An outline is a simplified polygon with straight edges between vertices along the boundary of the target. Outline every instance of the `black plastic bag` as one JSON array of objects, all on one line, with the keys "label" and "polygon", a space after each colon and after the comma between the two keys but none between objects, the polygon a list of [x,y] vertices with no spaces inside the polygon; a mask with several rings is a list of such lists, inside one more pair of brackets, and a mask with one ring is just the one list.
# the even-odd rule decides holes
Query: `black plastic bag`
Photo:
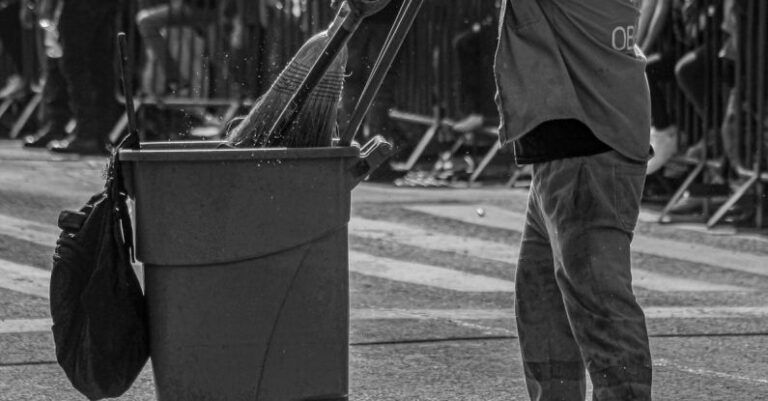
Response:
[{"label": "black plastic bag", "polygon": [[120,191],[121,187],[119,165],[113,155],[108,171],[105,190],[95,195],[78,211],[63,211],[59,217],[59,227],[63,230],[57,242],[50,285],[50,303],[57,360],[75,388],[91,400],[120,396],[130,387],[148,360],[149,346],[145,300],[138,280],[131,266],[132,231],[126,205],[126,195]]}]

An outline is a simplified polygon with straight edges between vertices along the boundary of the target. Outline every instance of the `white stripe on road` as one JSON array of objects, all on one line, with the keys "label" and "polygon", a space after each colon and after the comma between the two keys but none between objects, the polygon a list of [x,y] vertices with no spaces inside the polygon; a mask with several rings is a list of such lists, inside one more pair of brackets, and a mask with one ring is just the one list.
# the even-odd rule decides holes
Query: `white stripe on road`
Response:
[{"label": "white stripe on road", "polygon": [[[350,320],[355,321],[382,320],[415,320],[424,321],[428,320],[483,321],[510,321],[515,318],[514,309],[400,309],[396,308],[368,309],[361,309],[355,308],[350,310]],[[755,307],[649,307],[643,308],[647,319],[714,319],[763,318],[768,317],[768,306],[759,306]],[[0,333],[10,333],[50,331],[52,323],[51,318],[40,318],[36,319],[26,319],[0,320]],[[482,326],[485,328],[498,329],[498,327]]]},{"label": "white stripe on road", "polygon": [[[632,243],[632,249],[636,252],[668,258],[681,260],[760,275],[768,276],[768,257],[739,252],[668,239],[658,239],[636,234]],[[405,207],[408,209],[432,215],[489,227],[501,228],[509,230],[522,231],[525,219],[523,214],[493,206],[483,206],[485,213],[483,217],[477,215],[477,205],[455,205],[436,204],[432,205],[417,205]]]},{"label": "white stripe on road", "polygon": [[8,289],[17,292],[44,298],[49,298],[49,290],[50,272],[45,270],[29,266],[19,264],[6,260],[0,259],[0,288]]},{"label": "white stripe on road", "polygon": [[[519,249],[517,245],[509,245],[429,231],[402,224],[365,219],[354,217],[350,223],[350,231],[353,235],[382,240],[392,239],[398,242],[432,250],[451,252],[508,263],[516,260]],[[497,279],[476,280],[481,276],[469,275],[476,278],[469,287],[463,282],[467,274],[455,270],[431,266],[413,264],[409,267],[398,266],[404,262],[381,258],[377,260],[378,269],[371,266],[366,269],[357,265],[358,273],[373,275],[383,278],[423,285],[433,285],[444,289],[467,288],[477,288],[476,283],[495,281],[487,291],[499,291]],[[635,286],[657,291],[668,291],[691,292],[701,291],[724,292],[731,291],[736,292],[749,290],[742,287],[710,283],[703,281],[675,277],[656,273],[640,269],[633,269],[633,282]],[[54,246],[59,231],[53,226],[49,226],[0,214],[0,233],[46,246]],[[450,213],[451,216],[462,215],[470,208],[476,224],[482,224],[485,220],[476,214],[474,208],[460,205],[438,205],[437,209],[417,206],[411,208],[425,212],[436,210],[440,213]],[[486,215],[509,223],[511,212],[496,208],[486,208]],[[514,285],[511,281],[506,281],[504,292],[511,291]],[[440,281],[435,278],[436,274],[442,274]],[[450,284],[453,279],[463,281]],[[412,266],[426,266],[417,269]]]},{"label": "white stripe on road", "polygon": [[462,292],[512,292],[514,288],[514,283],[510,281],[439,267],[379,257],[359,252],[351,251],[349,255],[349,270],[360,274],[382,278],[390,280]]},{"label": "white stripe on road", "polygon": [[[395,320],[400,319],[423,320],[445,319],[456,320],[502,320],[513,319],[515,315],[513,309],[351,309],[351,316],[352,320]],[[768,306],[746,307],[721,307],[643,307],[644,312],[647,318],[652,319],[711,319],[758,318],[768,317]]]},{"label": "white stripe on road", "polygon": [[632,285],[638,287],[656,291],[669,292],[747,292],[755,290],[741,287],[723,284],[717,284],[704,281],[661,274],[633,267],[632,268]]},{"label": "white stripe on road", "polygon": [[[350,270],[363,274],[392,280],[464,292],[513,292],[514,282],[439,267],[399,261],[391,259],[376,257],[362,253],[350,252]],[[4,222],[13,223],[6,226],[0,226],[0,233],[14,236],[18,235],[25,239],[40,244],[52,246],[55,242],[56,234],[54,230],[7,216],[1,216]],[[0,287],[6,288],[21,292],[29,293],[28,285],[24,286],[17,280],[12,280],[8,277],[0,278]],[[22,277],[21,272],[27,272],[32,277],[38,277],[43,270],[39,269],[13,264],[16,278]],[[45,272],[46,279],[45,286],[47,295],[47,280],[50,273]],[[37,283],[38,287],[42,287],[42,283]],[[35,295],[42,293],[36,290]]]},{"label": "white stripe on road", "polygon": [[53,324],[52,320],[49,318],[42,318],[38,319],[18,319],[0,320],[0,334],[22,333],[41,332],[50,332]]},{"label": "white stripe on road", "polygon": [[768,384],[768,379],[752,377],[737,374],[733,374],[706,369],[691,367],[677,363],[668,359],[662,358],[653,358],[653,366],[671,368],[684,372],[701,376],[705,376],[714,378],[761,384]]},{"label": "white stripe on road", "polygon": [[0,214],[0,234],[7,235],[19,239],[45,246],[54,247],[60,231],[53,225],[49,225],[16,218],[11,216]]},{"label": "white stripe on road", "polygon": [[[515,244],[504,244],[430,231],[403,224],[372,220],[356,217],[350,220],[349,227],[351,235],[380,240],[386,240],[427,249],[455,253],[477,258],[481,258],[508,263],[516,262],[519,251],[519,246]],[[671,276],[636,268],[632,268],[633,286],[656,291],[673,292],[737,292],[752,291],[746,288]]]},{"label": "white stripe on road", "polygon": [[357,217],[352,217],[349,223],[349,231],[351,235],[372,239],[392,241],[425,249],[447,252],[508,263],[516,263],[518,256],[519,247],[495,242],[479,240],[474,238],[441,233],[403,224],[368,219]]}]

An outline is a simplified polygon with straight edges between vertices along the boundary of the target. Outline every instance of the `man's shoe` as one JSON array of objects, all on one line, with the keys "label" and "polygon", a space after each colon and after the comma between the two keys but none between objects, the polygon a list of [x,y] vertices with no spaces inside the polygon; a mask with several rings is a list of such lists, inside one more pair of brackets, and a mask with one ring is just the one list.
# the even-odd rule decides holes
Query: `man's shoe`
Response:
[{"label": "man's shoe", "polygon": [[23,142],[23,147],[28,148],[46,148],[49,143],[60,140],[65,139],[68,134],[64,131],[55,130],[47,129],[43,128],[34,134],[24,137]]},{"label": "man's shoe", "polygon": [[646,173],[649,175],[654,173],[663,167],[677,151],[677,129],[674,125],[669,127],[661,130],[659,130],[652,128],[650,136],[650,141],[654,151],[654,156],[648,161]]},{"label": "man's shoe", "polygon": [[471,114],[461,120],[457,121],[453,127],[456,132],[467,133],[473,132],[483,127],[484,121],[485,123],[483,116],[479,114]]},{"label": "man's shoe", "polygon": [[3,99],[13,97],[20,95],[24,93],[26,89],[26,83],[24,79],[18,74],[14,74],[7,78],[6,83],[4,87],[0,88],[0,98]]},{"label": "man's shoe", "polygon": [[75,136],[57,141],[53,141],[48,144],[48,148],[52,153],[65,154],[91,155],[100,156],[107,156],[109,153],[103,140],[92,138],[82,139]]}]

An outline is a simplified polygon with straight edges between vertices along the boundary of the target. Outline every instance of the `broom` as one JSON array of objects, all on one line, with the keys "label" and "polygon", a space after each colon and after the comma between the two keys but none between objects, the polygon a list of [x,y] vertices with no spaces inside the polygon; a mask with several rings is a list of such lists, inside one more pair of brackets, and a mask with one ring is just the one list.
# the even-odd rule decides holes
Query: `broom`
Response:
[{"label": "broom", "polygon": [[[280,74],[275,82],[257,102],[247,116],[231,129],[226,139],[231,145],[239,147],[306,147],[331,146],[335,132],[347,58],[346,42],[364,18],[382,9],[390,0],[346,0],[328,30],[319,33],[306,42]],[[232,120],[231,125],[238,123]]]},{"label": "broom", "polygon": [[281,114],[311,68],[318,54],[322,52],[328,40],[328,32],[324,31],[315,35],[306,42],[279,75],[266,93],[258,99],[251,111],[231,130],[226,139],[235,147],[307,147],[330,146],[335,133],[338,114],[338,106],[341,96],[347,59],[346,47],[342,49],[314,90],[309,95],[303,107],[283,131],[270,134],[271,128],[279,121]]}]

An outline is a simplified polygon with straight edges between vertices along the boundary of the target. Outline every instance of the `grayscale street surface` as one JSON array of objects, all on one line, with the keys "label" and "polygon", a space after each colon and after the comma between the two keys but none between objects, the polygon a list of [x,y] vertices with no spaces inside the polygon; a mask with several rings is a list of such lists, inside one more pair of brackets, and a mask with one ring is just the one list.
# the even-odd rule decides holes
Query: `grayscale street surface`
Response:
[{"label": "grayscale street surface", "polygon": [[[365,183],[353,191],[352,217],[350,223],[350,400],[527,400],[516,337],[513,297],[515,265],[528,191],[491,183],[470,188],[398,188],[392,185]],[[727,225],[708,231],[700,225],[661,225],[656,222],[656,211],[643,209],[633,244],[633,276],[635,292],[647,315],[654,361],[654,395],[656,400],[709,400],[748,401],[768,399],[768,237],[763,233],[737,232]],[[46,152],[22,151],[17,141],[0,141],[0,400],[85,400],[71,386],[55,360],[48,300],[48,282],[53,250],[58,233],[56,221],[60,209],[76,209],[103,186],[104,158],[53,156]],[[150,364],[122,400],[155,400]]]}]

